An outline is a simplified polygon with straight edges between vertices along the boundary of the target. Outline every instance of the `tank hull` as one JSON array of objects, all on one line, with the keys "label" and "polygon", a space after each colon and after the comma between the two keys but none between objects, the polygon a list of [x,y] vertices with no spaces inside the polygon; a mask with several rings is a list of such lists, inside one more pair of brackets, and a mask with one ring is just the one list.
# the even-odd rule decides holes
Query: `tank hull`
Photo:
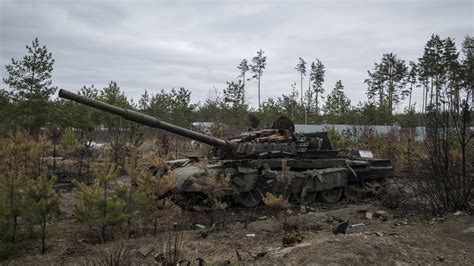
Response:
[{"label": "tank hull", "polygon": [[219,160],[211,161],[206,166],[198,163],[189,164],[185,167],[180,167],[171,172],[178,180],[178,192],[188,195],[195,193],[206,194],[206,191],[217,188],[206,185],[210,183],[218,184],[218,189],[221,193],[220,197],[228,196],[232,204],[241,205],[245,207],[253,207],[259,204],[267,193],[284,196],[300,204],[310,204],[316,199],[316,195],[332,195],[333,198],[322,196],[324,202],[336,202],[342,198],[348,186],[352,184],[358,185],[368,181],[379,181],[393,176],[393,168],[388,160],[364,159],[360,158],[351,160],[346,158],[319,159],[285,158],[283,159],[254,159],[232,160]]}]

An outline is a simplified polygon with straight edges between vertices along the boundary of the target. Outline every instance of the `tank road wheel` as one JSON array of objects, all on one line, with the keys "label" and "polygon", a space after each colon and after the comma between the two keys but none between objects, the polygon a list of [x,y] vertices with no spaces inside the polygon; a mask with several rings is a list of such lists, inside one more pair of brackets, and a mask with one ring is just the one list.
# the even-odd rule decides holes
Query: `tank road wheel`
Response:
[{"label": "tank road wheel", "polygon": [[262,200],[262,194],[257,190],[254,189],[249,191],[237,193],[233,195],[233,198],[236,203],[238,203],[243,206],[248,208],[252,208],[258,206]]},{"label": "tank road wheel", "polygon": [[320,192],[320,196],[321,200],[327,203],[334,203],[338,201],[342,198],[343,192],[343,188],[341,187],[337,187],[329,190],[324,190]]},{"label": "tank road wheel", "polygon": [[308,205],[315,201],[315,200],[317,196],[317,191],[308,191],[307,187],[303,187],[303,189],[298,193],[294,193],[293,195],[298,204],[304,205]]}]

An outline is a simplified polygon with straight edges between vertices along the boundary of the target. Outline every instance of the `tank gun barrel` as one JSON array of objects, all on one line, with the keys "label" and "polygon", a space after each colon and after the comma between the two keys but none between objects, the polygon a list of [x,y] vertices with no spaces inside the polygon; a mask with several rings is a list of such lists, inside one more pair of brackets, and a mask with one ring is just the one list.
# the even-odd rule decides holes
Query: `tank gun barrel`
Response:
[{"label": "tank gun barrel", "polygon": [[61,89],[58,94],[59,97],[71,100],[94,108],[120,116],[127,120],[152,127],[157,128],[171,132],[181,136],[189,138],[213,146],[226,149],[234,149],[238,145],[237,143],[212,137],[201,133],[190,130],[174,125],[161,121],[155,118],[130,109],[122,108],[92,99],[86,97],[63,89]]}]

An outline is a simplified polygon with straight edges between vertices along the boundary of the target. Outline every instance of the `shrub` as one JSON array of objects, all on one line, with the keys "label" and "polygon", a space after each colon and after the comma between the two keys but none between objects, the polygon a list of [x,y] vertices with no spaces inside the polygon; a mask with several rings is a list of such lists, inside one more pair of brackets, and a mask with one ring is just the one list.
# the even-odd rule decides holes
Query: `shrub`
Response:
[{"label": "shrub", "polygon": [[74,207],[74,214],[77,219],[87,224],[92,229],[98,232],[101,242],[104,243],[107,237],[107,229],[110,227],[119,226],[123,225],[128,218],[128,215],[126,209],[126,203],[123,198],[119,197],[118,195],[123,192],[124,186],[116,184],[112,185],[111,182],[116,179],[120,168],[112,164],[106,173],[97,173],[94,185],[88,186],[73,179],[74,190],[77,201]]},{"label": "shrub", "polygon": [[64,132],[60,142],[60,148],[67,151],[72,149],[77,146],[77,139],[74,132],[71,128],[67,128]]},{"label": "shrub", "polygon": [[428,116],[429,129],[424,151],[426,155],[418,161],[418,176],[415,189],[418,196],[418,203],[428,206],[433,213],[441,214],[447,211],[466,210],[471,209],[470,203],[473,197],[474,186],[473,167],[472,163],[474,160],[474,146],[472,140],[473,136],[469,128],[471,124],[471,110],[468,102],[464,101],[460,110],[431,110]]},{"label": "shrub", "polygon": [[31,225],[40,227],[40,234],[42,246],[41,253],[45,254],[46,245],[45,241],[50,232],[46,228],[47,223],[52,219],[59,209],[60,199],[58,194],[53,190],[53,186],[57,178],[53,176],[49,181],[46,174],[45,174],[35,180],[30,181],[26,191],[25,202],[22,215]]}]

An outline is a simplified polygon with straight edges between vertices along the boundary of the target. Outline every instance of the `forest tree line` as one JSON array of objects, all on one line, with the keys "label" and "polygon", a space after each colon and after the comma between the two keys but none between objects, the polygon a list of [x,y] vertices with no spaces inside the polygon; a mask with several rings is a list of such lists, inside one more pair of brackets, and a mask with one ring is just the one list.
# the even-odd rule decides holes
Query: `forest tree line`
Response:
[{"label": "forest tree line", "polygon": [[[472,37],[466,36],[461,45],[461,51],[457,50],[454,40],[450,37],[443,39],[437,35],[432,35],[425,45],[423,53],[417,60],[407,62],[391,52],[382,55],[380,62],[374,63],[373,69],[368,70],[366,80],[368,101],[353,103],[346,95],[343,80],[338,80],[332,88],[324,88],[326,67],[318,58],[310,63],[299,57],[295,69],[300,84],[293,83],[281,97],[260,100],[261,83],[266,66],[266,55],[262,49],[251,60],[243,59],[237,67],[238,80],[228,81],[226,87],[216,92],[215,96],[197,104],[191,102],[191,91],[185,88],[162,89],[154,93],[150,90],[146,89],[137,102],[127,97],[117,82],[111,81],[106,87],[99,89],[93,85],[80,88],[78,92],[82,95],[121,107],[133,109],[174,124],[187,127],[194,121],[218,121],[240,129],[246,126],[248,113],[254,113],[263,122],[263,126],[268,125],[279,115],[285,115],[291,118],[297,123],[339,123],[372,125],[377,124],[392,124],[396,122],[403,126],[412,127],[420,125],[426,112],[432,110],[459,110],[462,103],[470,104],[472,98],[473,56],[474,41]],[[0,90],[0,113],[3,119],[0,125],[0,134],[4,135],[16,128],[22,128],[35,135],[42,128],[75,128],[91,130],[101,126],[112,128],[131,127],[130,123],[120,118],[62,99],[52,98],[58,88],[54,86],[52,76],[55,62],[52,53],[35,38],[31,44],[26,46],[27,52],[23,58],[11,60],[10,64],[6,65],[7,75],[2,81],[9,87]],[[256,81],[258,92],[258,107],[250,107],[245,92],[251,89],[248,85],[251,80]],[[412,95],[415,90],[422,90],[422,110],[416,110]],[[404,112],[395,112],[395,106],[407,100]]]}]

